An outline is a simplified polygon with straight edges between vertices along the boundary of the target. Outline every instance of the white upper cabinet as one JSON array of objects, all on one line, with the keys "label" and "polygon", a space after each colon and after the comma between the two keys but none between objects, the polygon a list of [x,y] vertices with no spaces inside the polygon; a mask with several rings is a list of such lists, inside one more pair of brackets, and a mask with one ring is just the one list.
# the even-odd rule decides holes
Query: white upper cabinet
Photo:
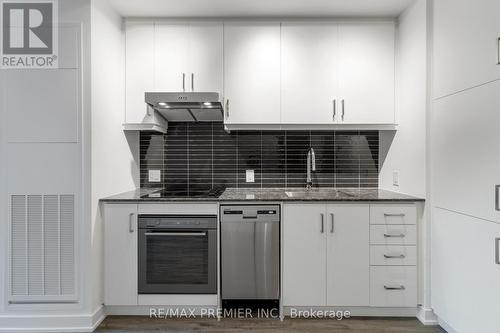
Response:
[{"label": "white upper cabinet", "polygon": [[218,92],[222,98],[223,92],[223,24],[211,22],[209,23],[191,23],[189,26],[189,65],[188,69],[189,75],[189,85],[185,90],[203,92]]},{"label": "white upper cabinet", "polygon": [[198,22],[194,23],[155,23],[155,90],[167,92],[195,91],[208,92],[218,92],[222,94],[223,60],[223,28],[222,24],[215,22]]},{"label": "white upper cabinet", "polygon": [[344,124],[393,124],[395,120],[395,30],[393,22],[369,22],[365,23],[343,23],[339,25],[339,75],[341,101],[339,121]]},{"label": "white upper cabinet", "polygon": [[156,23],[154,35],[154,68],[154,91],[171,92],[188,91],[189,84],[188,79],[189,31],[188,24],[162,23]]},{"label": "white upper cabinet", "polygon": [[126,109],[125,123],[141,123],[146,116],[147,107],[144,100],[144,92],[154,90],[154,84],[153,80],[155,71],[154,66],[154,22],[127,22],[126,27]]},{"label": "white upper cabinet", "polygon": [[166,22],[132,21],[126,24],[126,123],[133,123],[150,122],[144,98],[144,93],[149,91],[170,92],[195,91],[223,93],[223,28],[222,23],[214,22],[191,22],[178,23]]},{"label": "white upper cabinet", "polygon": [[281,40],[281,64],[282,124],[324,124],[333,123],[338,116],[339,97],[338,66],[339,47],[338,42],[338,25],[334,23],[290,23],[282,23]]},{"label": "white upper cabinet", "polygon": [[242,23],[224,23],[224,90],[226,101],[225,107],[227,124],[280,124],[280,23],[257,22],[249,23]]},{"label": "white upper cabinet", "polygon": [[495,80],[500,79],[499,51],[498,38],[500,38],[500,0],[483,0],[479,3],[475,1],[465,0],[440,0],[434,2],[434,97],[441,97]]}]

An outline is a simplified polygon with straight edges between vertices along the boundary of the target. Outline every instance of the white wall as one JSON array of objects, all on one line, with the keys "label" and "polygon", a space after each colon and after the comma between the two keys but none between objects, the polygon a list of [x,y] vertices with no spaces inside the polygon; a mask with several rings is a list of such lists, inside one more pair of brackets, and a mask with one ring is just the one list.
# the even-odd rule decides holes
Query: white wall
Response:
[{"label": "white wall", "polygon": [[[402,13],[398,19],[396,59],[396,111],[398,127],[397,131],[380,131],[380,162],[379,187],[397,192],[408,194],[428,199],[425,203],[419,206],[419,303],[421,304],[418,315],[419,319],[426,324],[434,324],[436,320],[431,308],[430,294],[431,290],[430,279],[430,218],[428,209],[429,203],[429,191],[427,174],[428,136],[427,130],[428,122],[428,103],[429,99],[428,82],[430,76],[428,39],[429,29],[428,0],[415,0],[413,4]],[[393,171],[399,172],[399,186],[393,186]]]},{"label": "white wall", "polygon": [[[77,79],[74,83],[78,96],[77,106],[67,106],[68,111],[78,115],[62,125],[77,128],[70,141],[62,137],[51,142],[35,137],[23,143],[9,143],[6,129],[8,125],[11,133],[22,133],[22,129],[9,126],[6,115],[17,112],[15,108],[7,109],[4,95],[8,88],[12,90],[12,81],[2,80],[6,75],[17,76],[17,82],[22,83],[22,71],[12,72],[0,71],[2,77],[0,117],[0,205],[0,282],[0,331],[26,330],[33,329],[52,331],[62,330],[67,331],[74,327],[91,327],[93,318],[86,310],[87,299],[84,292],[88,289],[85,279],[87,266],[86,258],[89,248],[90,224],[86,222],[90,216],[89,196],[90,192],[90,157],[90,32],[90,0],[74,0],[70,1],[59,1],[59,22],[62,27],[70,27],[75,30],[81,29],[81,43],[76,45],[80,53],[72,59],[80,59],[80,63],[74,61],[77,66],[60,69],[53,73],[78,72]],[[6,291],[8,286],[7,266],[8,222],[9,191],[31,194],[75,193],[76,205],[75,227],[77,231],[75,241],[76,247],[76,260],[77,298],[76,302],[68,304],[8,304]],[[29,104],[36,104],[40,100],[33,100],[36,94],[19,91],[23,101]],[[26,117],[25,122],[34,127],[50,128],[51,124],[29,123],[34,118]],[[62,165],[70,166],[62,170],[62,175],[71,175],[66,178],[53,174],[60,171]],[[28,152],[23,159],[17,159],[22,151]],[[46,97],[56,99],[61,97],[57,93]],[[13,157],[8,164],[8,152],[14,152]],[[25,179],[38,177],[36,184]],[[33,166],[32,172],[26,167],[27,161]],[[48,158],[50,152],[55,153],[56,158]],[[40,72],[41,77],[51,77],[49,71],[45,76]],[[51,112],[48,108],[34,111]],[[61,44],[59,49],[71,47]],[[43,83],[50,87],[52,82],[48,81]],[[53,132],[66,132],[54,128]],[[20,178],[13,180],[13,174]],[[63,158],[63,152],[69,153]]]},{"label": "white wall", "polygon": [[91,311],[94,311],[103,304],[102,275],[102,254],[103,230],[101,212],[98,199],[117,193],[134,189],[139,186],[138,156],[138,133],[129,133],[127,138],[122,128],[125,115],[125,37],[122,22],[122,18],[109,4],[107,0],[94,0],[92,4],[91,14],[92,18],[92,139],[92,206],[91,223],[92,227],[90,259],[92,263],[91,272],[88,276],[90,281],[89,292]]},{"label": "white wall", "polygon": [[[391,131],[381,131],[380,138],[380,154],[382,159],[379,182],[381,188],[426,198],[426,153],[425,144],[426,140],[427,62],[427,39],[426,0],[418,0],[399,17],[398,24],[396,66],[396,110],[398,129],[395,133]],[[393,186],[393,171],[399,171],[399,186]]]}]

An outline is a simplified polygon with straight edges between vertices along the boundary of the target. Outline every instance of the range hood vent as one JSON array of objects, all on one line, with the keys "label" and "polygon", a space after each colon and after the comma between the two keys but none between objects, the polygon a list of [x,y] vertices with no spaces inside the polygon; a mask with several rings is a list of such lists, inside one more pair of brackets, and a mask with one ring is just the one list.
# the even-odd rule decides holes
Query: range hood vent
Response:
[{"label": "range hood vent", "polygon": [[145,92],[145,102],[151,107],[158,112],[169,122],[207,122],[224,121],[222,104],[219,99],[219,94],[214,92],[191,92],[187,93],[161,92]]}]

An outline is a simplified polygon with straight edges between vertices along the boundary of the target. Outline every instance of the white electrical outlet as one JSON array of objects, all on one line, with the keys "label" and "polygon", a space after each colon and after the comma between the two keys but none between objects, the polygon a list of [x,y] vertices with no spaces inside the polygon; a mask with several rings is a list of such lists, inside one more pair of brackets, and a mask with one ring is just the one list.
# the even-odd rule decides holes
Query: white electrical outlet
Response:
[{"label": "white electrical outlet", "polygon": [[157,170],[151,169],[153,170],[148,170],[148,181],[151,182],[161,182],[161,170]]},{"label": "white electrical outlet", "polygon": [[399,171],[393,171],[393,186],[399,186]]},{"label": "white electrical outlet", "polygon": [[246,182],[251,183],[255,182],[254,171],[255,170],[246,170]]}]

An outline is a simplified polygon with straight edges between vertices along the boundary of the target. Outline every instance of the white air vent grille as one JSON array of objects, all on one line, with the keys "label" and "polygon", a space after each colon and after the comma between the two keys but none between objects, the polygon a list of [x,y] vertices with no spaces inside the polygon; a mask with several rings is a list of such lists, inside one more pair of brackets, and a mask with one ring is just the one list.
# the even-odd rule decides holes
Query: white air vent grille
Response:
[{"label": "white air vent grille", "polygon": [[11,195],[11,293],[13,301],[34,300],[39,301],[48,300],[52,301],[65,300],[65,296],[75,296],[75,249],[74,245],[75,211],[75,202],[74,195]]}]

